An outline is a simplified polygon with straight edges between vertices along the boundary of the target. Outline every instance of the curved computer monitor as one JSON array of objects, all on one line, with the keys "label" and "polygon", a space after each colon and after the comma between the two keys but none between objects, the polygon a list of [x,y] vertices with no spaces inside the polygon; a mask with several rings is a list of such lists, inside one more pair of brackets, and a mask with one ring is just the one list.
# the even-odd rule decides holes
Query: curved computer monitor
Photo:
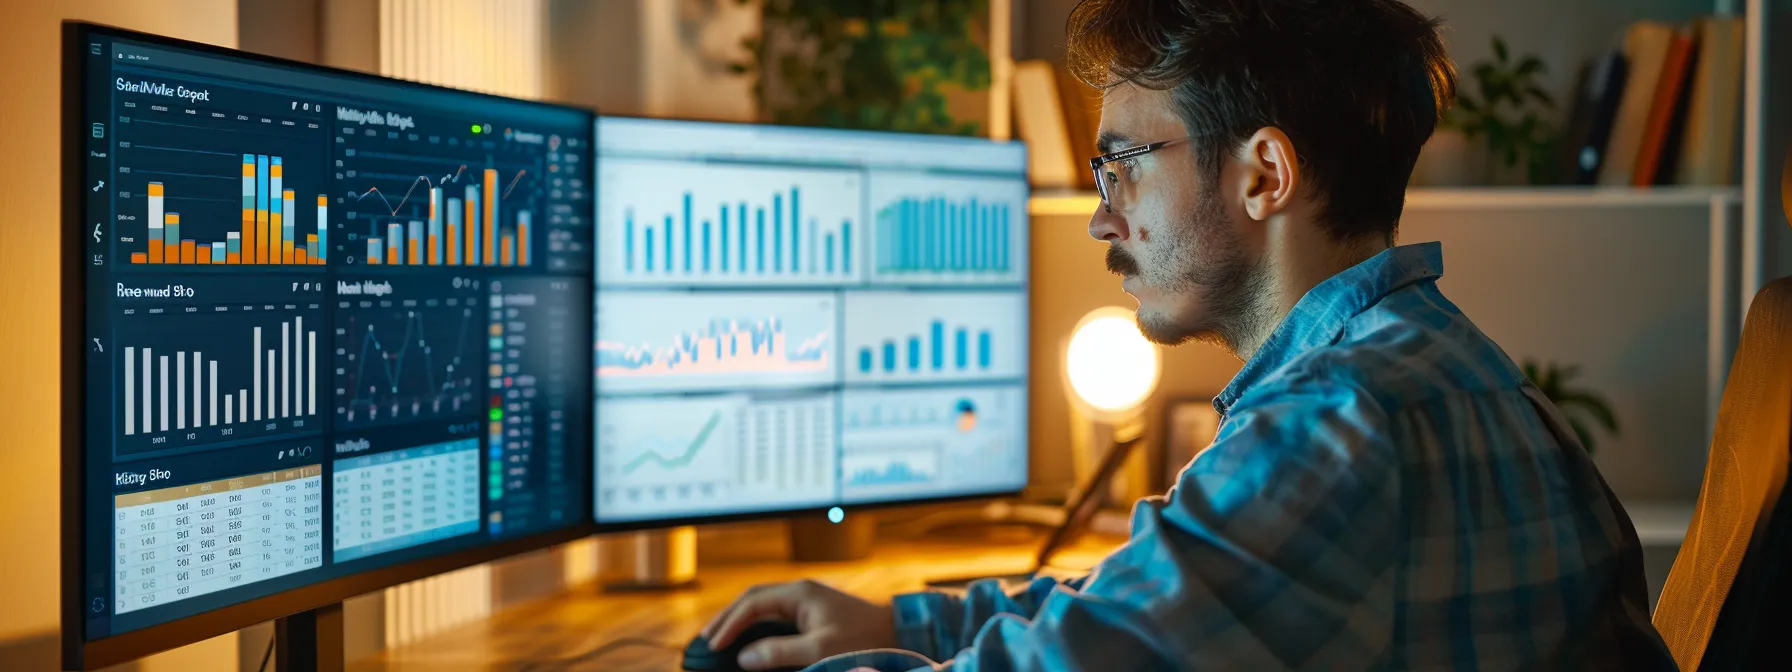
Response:
[{"label": "curved computer monitor", "polygon": [[1028,245],[1026,158],[1024,145],[970,138],[605,116],[598,119],[597,221],[596,386],[593,517],[608,530],[804,511],[1012,494],[1027,481]]},{"label": "curved computer monitor", "polygon": [[586,111],[425,86],[90,25],[65,27],[63,575],[65,666],[100,667],[439,572],[591,533],[589,460],[590,360],[592,115]]}]

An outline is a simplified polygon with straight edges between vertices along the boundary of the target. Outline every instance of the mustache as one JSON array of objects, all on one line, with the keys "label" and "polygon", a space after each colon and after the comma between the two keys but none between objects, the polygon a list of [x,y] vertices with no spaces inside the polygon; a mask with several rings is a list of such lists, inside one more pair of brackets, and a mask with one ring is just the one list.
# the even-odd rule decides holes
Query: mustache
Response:
[{"label": "mustache", "polygon": [[1123,276],[1136,276],[1140,274],[1140,270],[1136,261],[1132,256],[1118,247],[1111,245],[1107,252],[1105,260],[1107,270],[1111,273]]}]

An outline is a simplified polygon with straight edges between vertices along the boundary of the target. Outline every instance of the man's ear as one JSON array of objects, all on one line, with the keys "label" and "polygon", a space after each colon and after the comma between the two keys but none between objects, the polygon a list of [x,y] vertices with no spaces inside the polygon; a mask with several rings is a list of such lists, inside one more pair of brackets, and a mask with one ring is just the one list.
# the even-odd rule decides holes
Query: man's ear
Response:
[{"label": "man's ear", "polygon": [[1278,128],[1264,126],[1245,141],[1241,154],[1239,179],[1245,212],[1254,221],[1265,221],[1286,209],[1293,201],[1301,183],[1300,169],[1292,142],[1287,135]]}]

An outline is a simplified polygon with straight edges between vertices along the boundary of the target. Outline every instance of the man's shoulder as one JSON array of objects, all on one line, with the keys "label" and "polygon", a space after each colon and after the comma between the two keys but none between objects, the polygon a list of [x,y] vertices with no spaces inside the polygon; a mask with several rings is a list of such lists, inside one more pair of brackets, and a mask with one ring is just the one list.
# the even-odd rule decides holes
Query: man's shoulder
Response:
[{"label": "man's shoulder", "polygon": [[1505,353],[1429,283],[1397,290],[1350,319],[1335,342],[1306,351],[1288,362],[1264,386],[1267,390],[1329,389],[1358,397],[1358,403],[1372,403],[1388,413],[1450,395],[1516,392],[1524,382],[1522,374]]}]

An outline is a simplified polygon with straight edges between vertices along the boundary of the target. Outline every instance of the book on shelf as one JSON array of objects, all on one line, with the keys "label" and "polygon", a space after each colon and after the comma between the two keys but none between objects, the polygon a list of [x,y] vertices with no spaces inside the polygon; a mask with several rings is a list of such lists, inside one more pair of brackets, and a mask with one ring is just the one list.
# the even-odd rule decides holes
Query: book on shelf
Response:
[{"label": "book on shelf", "polygon": [[1596,183],[1607,149],[1628,72],[1627,60],[1621,51],[1612,51],[1599,58],[1583,70],[1572,108],[1570,121],[1564,135],[1558,173],[1566,183],[1576,185],[1591,185]]},{"label": "book on shelf", "polygon": [[1744,21],[1740,16],[1713,16],[1700,19],[1694,24],[1698,43],[1696,61],[1678,159],[1673,182],[1691,185],[1729,185],[1735,183],[1744,60]]},{"label": "book on shelf", "polygon": [[1073,153],[1055,67],[1048,60],[1018,61],[1014,67],[1014,110],[1017,132],[1027,146],[1029,182],[1035,187],[1054,188],[1074,188],[1078,182]]},{"label": "book on shelf", "polygon": [[[1565,176],[1569,183],[1614,186],[1694,185],[1721,186],[1735,183],[1743,72],[1743,21],[1739,16],[1705,16],[1684,27],[1653,21],[1639,21],[1626,29],[1621,50],[1597,60],[1584,78],[1563,141]],[[1599,138],[1601,122],[1606,123],[1606,138]]]},{"label": "book on shelf", "polygon": [[[1677,119],[1683,121],[1683,96],[1693,53],[1693,41],[1690,29],[1676,29],[1663,60],[1660,76],[1654,87],[1653,98],[1638,148],[1637,158],[1631,174],[1631,186],[1643,187],[1657,184],[1662,171],[1663,159],[1670,135],[1677,136],[1672,127]],[[1667,175],[1672,175],[1672,171],[1665,171]],[[1674,153],[1679,153],[1677,144]]]},{"label": "book on shelf", "polygon": [[1629,66],[1623,93],[1616,115],[1604,162],[1600,169],[1597,183],[1606,186],[1626,186],[1631,184],[1655,99],[1655,94],[1676,35],[1676,29],[1669,24],[1652,21],[1643,21],[1632,25],[1626,32],[1623,42],[1624,55]]},{"label": "book on shelf", "polygon": [[1065,118],[1073,174],[1076,179],[1076,188],[1092,191],[1096,187],[1094,177],[1085,159],[1097,155],[1096,142],[1101,116],[1101,93],[1061,68],[1055,68],[1059,94]]}]

